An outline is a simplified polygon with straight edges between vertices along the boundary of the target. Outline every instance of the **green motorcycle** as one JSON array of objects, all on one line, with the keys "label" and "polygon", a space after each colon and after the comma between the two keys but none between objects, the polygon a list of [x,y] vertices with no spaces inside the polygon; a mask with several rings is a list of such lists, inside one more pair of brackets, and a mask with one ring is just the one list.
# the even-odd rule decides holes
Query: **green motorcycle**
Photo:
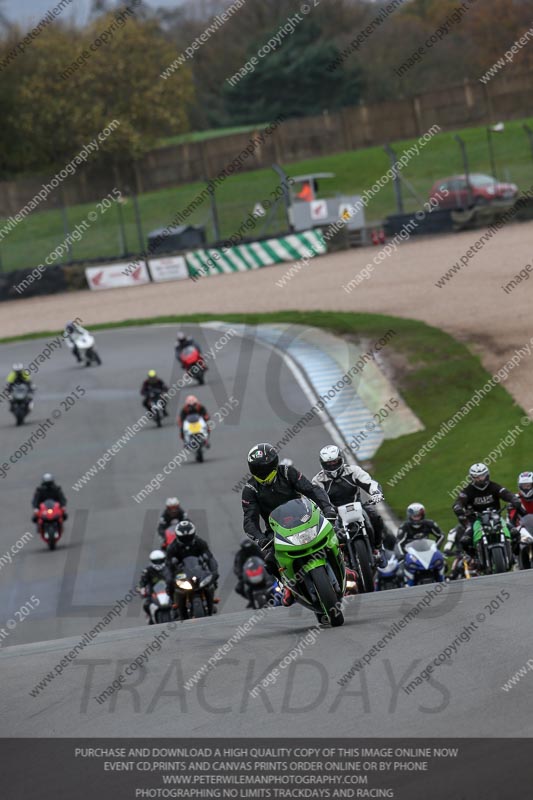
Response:
[{"label": "green motorcycle", "polygon": [[499,510],[488,510],[478,514],[473,524],[473,543],[477,550],[478,556],[481,563],[482,573],[487,575],[506,572],[511,569],[513,562],[511,544],[511,536],[508,525],[502,520]]},{"label": "green motorcycle", "polygon": [[341,625],[345,622],[341,607],[346,585],[346,573],[336,534],[331,524],[322,514],[319,508],[308,498],[302,497],[285,503],[274,510],[269,517],[269,522],[274,534],[274,552],[280,573],[281,581],[293,594],[297,602],[315,612],[317,618],[320,624],[330,624],[333,628]]}]

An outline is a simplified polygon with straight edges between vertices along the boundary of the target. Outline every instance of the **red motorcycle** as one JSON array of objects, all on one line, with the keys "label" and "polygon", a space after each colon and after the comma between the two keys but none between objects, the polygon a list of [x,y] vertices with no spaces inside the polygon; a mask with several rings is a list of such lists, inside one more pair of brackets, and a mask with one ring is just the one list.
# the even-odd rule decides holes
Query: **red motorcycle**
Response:
[{"label": "red motorcycle", "polygon": [[198,381],[199,385],[203,385],[205,380],[205,372],[207,371],[207,367],[201,354],[197,348],[193,345],[189,345],[182,350],[178,355],[178,359],[181,365],[187,372],[190,377],[194,378]]},{"label": "red motorcycle", "polygon": [[176,535],[175,528],[177,521],[173,521],[173,522],[165,531],[163,541],[160,548],[164,551],[166,551],[170,544],[176,539]]},{"label": "red motorcycle", "polygon": [[64,510],[58,501],[51,500],[47,500],[40,504],[36,517],[37,526],[39,534],[42,539],[48,546],[50,550],[54,550],[63,532]]}]

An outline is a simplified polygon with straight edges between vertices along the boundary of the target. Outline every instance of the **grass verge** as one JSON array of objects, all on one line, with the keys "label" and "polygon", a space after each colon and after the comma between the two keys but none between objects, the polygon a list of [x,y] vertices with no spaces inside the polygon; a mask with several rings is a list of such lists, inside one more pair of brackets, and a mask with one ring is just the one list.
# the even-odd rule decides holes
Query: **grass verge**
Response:
[{"label": "grass verge", "polygon": [[[138,199],[141,233],[140,238],[132,199],[119,208],[115,205],[96,217],[79,241],[72,243],[71,260],[112,258],[141,252],[150,231],[167,225],[177,212],[186,209],[205,188],[205,183],[196,182],[140,195]],[[67,208],[65,221],[59,209],[32,213],[0,242],[0,270],[31,269],[40,264],[65,240],[66,228],[72,231],[98,209],[96,202]],[[369,188],[386,173],[391,164],[381,145],[301,161],[284,165],[289,175],[328,171],[335,172],[335,178],[321,181],[319,190],[321,197],[339,194],[358,194]],[[216,198],[221,236],[226,239],[236,232],[253,210],[256,203],[271,200],[280,180],[271,168],[231,175],[217,188]],[[437,134],[401,172],[418,198],[404,186],[403,190],[405,211],[420,209],[434,182],[447,176],[463,172],[461,154],[452,130]],[[522,128],[524,121],[533,124],[533,118],[505,122],[505,132],[493,138],[497,177],[515,182],[523,191],[533,185],[533,162],[527,137]],[[471,172],[491,172],[485,127],[472,127],[460,131],[466,143]],[[370,201],[365,213],[368,221],[381,219],[396,210],[394,186],[389,181]],[[213,240],[212,214],[208,198],[192,212],[186,222],[206,226],[208,239]],[[287,228],[284,209],[279,205],[268,230],[263,230],[264,220],[260,220],[252,235],[274,234]],[[417,140],[403,140],[394,143],[398,156]]]}]

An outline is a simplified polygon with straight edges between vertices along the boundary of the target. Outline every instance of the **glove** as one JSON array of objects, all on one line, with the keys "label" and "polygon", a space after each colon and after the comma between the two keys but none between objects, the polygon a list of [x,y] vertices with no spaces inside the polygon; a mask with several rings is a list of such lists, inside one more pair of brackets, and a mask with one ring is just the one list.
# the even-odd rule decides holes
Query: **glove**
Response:
[{"label": "glove", "polygon": [[370,497],[369,502],[373,504],[377,504],[383,501],[384,497],[382,493],[378,491],[374,492],[370,495]]},{"label": "glove", "polygon": [[265,551],[271,545],[271,541],[269,537],[263,536],[256,540],[257,544],[262,551]]}]

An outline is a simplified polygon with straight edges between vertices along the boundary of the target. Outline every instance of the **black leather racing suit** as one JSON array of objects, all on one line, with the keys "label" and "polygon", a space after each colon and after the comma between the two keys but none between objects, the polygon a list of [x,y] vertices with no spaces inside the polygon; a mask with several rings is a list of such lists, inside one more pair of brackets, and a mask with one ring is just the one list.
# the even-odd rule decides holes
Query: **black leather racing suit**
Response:
[{"label": "black leather racing suit", "polygon": [[[169,585],[172,585],[172,580],[173,576],[170,567],[166,564],[159,570],[151,564],[142,571],[138,587],[142,592],[144,599],[143,608],[149,619],[149,624],[153,624],[150,617],[149,608],[151,600],[151,596],[155,584],[160,580],[164,580],[167,586],[167,594]],[[169,597],[173,596],[169,593]]]},{"label": "black leather racing suit", "polygon": [[178,523],[186,519],[188,519],[187,514],[180,505],[177,509],[171,510],[165,508],[160,517],[158,523],[158,533],[163,539],[165,535],[165,532],[173,520],[177,520]]},{"label": "black leather racing suit", "polygon": [[[494,509],[500,511],[502,500],[517,508],[522,506],[517,496],[501,485],[490,480],[485,488],[481,488],[472,483],[468,484],[459,494],[453,506],[453,510],[458,518],[460,524],[457,526],[456,543],[458,550],[464,549],[469,555],[474,555],[473,548],[473,530],[472,525],[476,514],[487,510]],[[518,533],[514,527],[510,527],[513,542],[515,544]]]},{"label": "black leather racing suit", "polygon": [[444,539],[444,535],[439,526],[432,519],[425,519],[420,523],[412,523],[408,520],[404,521],[400,526],[398,530],[397,543],[402,550],[405,545],[414,540],[426,538],[435,540],[438,548]]},{"label": "black leather racing suit", "polygon": [[[243,524],[244,532],[253,540],[258,542],[263,551],[263,556],[269,572],[279,578],[279,571],[275,560],[272,542],[273,538],[273,533],[269,525],[268,519],[271,512],[281,505],[293,499],[304,496],[315,502],[319,507],[324,515],[332,522],[336,520],[337,513],[326,493],[321,487],[313,485],[299,470],[292,466],[279,465],[275,479],[271,484],[262,484],[256,481],[252,476],[245,485],[242,491]],[[262,517],[266,528],[265,533],[261,531],[260,522]],[[267,542],[271,547],[264,549]]]}]

